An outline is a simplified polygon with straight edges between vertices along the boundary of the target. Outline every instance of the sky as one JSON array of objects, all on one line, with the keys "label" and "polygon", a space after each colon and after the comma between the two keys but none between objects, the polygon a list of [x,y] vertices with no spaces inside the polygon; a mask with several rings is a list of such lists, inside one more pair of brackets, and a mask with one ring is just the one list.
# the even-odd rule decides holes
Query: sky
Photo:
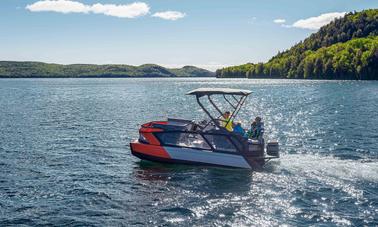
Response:
[{"label": "sky", "polygon": [[279,51],[287,49],[317,30],[323,25],[351,11],[359,11],[370,8],[378,8],[378,0],[227,0],[111,0],[0,0],[0,60],[29,61],[37,61],[66,64],[81,63],[104,64],[122,64],[137,65],[152,63],[172,68],[193,65],[211,70],[231,65],[237,65],[251,62],[255,63],[267,61]]}]

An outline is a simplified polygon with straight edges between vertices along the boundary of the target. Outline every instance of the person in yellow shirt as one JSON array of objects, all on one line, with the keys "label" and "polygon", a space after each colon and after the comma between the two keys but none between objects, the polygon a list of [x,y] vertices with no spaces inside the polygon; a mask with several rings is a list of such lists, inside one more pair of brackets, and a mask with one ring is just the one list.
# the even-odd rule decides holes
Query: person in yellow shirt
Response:
[{"label": "person in yellow shirt", "polygon": [[232,132],[233,130],[233,122],[234,121],[230,120],[231,113],[229,111],[225,111],[227,112],[224,112],[221,118],[221,120],[220,125],[225,128],[229,131]]}]

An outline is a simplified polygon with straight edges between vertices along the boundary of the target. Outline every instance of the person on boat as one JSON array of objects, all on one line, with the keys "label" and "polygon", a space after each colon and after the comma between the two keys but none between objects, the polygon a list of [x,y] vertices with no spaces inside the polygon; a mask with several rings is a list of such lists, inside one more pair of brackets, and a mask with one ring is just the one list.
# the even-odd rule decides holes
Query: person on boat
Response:
[{"label": "person on boat", "polygon": [[233,132],[240,134],[242,136],[246,135],[245,134],[245,131],[241,125],[241,122],[237,122],[234,128],[233,127]]},{"label": "person on boat", "polygon": [[229,131],[232,132],[233,130],[233,123],[231,119],[230,120],[231,113],[229,111],[225,111],[227,112],[224,112],[220,120],[220,125],[225,128]]},{"label": "person on boat", "polygon": [[264,132],[263,122],[260,120],[262,120],[261,117],[256,117],[254,121],[252,122],[251,127],[248,131],[247,134],[248,138],[253,139],[258,139],[262,138],[262,136]]}]

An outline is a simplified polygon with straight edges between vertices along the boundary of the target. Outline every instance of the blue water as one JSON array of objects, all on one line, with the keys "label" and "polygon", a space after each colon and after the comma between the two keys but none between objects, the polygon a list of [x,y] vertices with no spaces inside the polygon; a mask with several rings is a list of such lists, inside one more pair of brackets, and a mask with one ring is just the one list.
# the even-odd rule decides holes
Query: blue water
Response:
[{"label": "blue water", "polygon": [[[378,82],[280,80],[166,79],[1,79],[0,84],[0,226],[13,224],[40,225],[128,226],[133,225],[222,225],[238,226],[243,225],[331,225],[378,226]],[[192,97],[184,95],[190,89],[205,87],[227,87],[251,89],[253,92],[239,118],[245,126],[255,115],[263,116],[268,139],[277,139],[281,146],[281,160],[268,164],[263,172],[252,172],[244,170],[176,165],[167,165],[142,162],[131,156],[128,144],[130,140],[137,137],[138,126],[146,121],[163,119],[168,116],[200,119],[204,116]]]}]

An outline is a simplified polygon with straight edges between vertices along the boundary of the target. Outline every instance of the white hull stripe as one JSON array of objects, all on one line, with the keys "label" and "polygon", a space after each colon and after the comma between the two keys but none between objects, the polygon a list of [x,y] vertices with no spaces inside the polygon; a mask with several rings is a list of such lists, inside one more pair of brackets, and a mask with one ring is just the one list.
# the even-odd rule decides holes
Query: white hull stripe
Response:
[{"label": "white hull stripe", "polygon": [[169,154],[172,159],[190,161],[204,163],[219,165],[234,167],[245,168],[251,169],[250,165],[246,161],[242,156],[215,152],[207,151],[203,151],[194,149],[186,148],[181,148],[165,146],[164,148]]}]

